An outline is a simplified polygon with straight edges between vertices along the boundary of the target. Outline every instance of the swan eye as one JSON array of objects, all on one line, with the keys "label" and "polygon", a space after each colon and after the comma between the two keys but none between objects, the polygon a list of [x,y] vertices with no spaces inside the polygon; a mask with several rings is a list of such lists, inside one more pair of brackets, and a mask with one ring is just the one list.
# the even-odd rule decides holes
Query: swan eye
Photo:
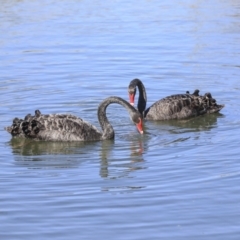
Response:
[{"label": "swan eye", "polygon": [[132,116],[132,121],[136,124],[140,123],[142,120],[141,116],[138,114],[134,114],[133,118]]},{"label": "swan eye", "polygon": [[136,92],[136,87],[130,85],[128,88],[128,93],[130,94],[134,94],[135,96]]}]

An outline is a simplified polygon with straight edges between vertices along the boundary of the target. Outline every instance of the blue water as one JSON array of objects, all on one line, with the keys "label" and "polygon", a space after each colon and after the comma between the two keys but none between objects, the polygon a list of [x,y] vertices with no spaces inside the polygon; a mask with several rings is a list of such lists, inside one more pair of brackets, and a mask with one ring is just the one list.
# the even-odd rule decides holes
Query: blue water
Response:
[{"label": "blue water", "polygon": [[[185,0],[167,1],[142,0],[138,1],[76,1],[70,0],[54,1],[4,0],[0,8],[0,93],[1,97],[0,106],[0,239],[122,239],[126,240],[165,239],[239,239],[240,197],[239,127],[240,91],[239,71],[240,43],[239,23],[240,17],[240,3],[236,1],[189,1]],[[115,141],[81,143],[49,143],[25,141],[12,138],[3,128],[10,125],[14,117],[22,117],[39,109],[44,113],[72,113],[99,127],[97,116],[97,107],[102,100],[113,95],[128,99],[127,87],[132,78],[139,78],[144,82],[148,97],[148,106],[167,95],[200,89],[200,93],[211,92],[220,104],[226,104],[221,113],[179,122],[145,122],[145,133],[142,137],[131,122],[127,113],[121,106],[110,105],[107,112],[115,131]]]}]

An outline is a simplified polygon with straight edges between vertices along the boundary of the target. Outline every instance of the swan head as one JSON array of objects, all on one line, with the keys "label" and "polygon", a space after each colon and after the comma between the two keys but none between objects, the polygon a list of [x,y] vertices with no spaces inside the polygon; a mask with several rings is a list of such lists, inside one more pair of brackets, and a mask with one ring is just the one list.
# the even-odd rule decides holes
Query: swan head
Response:
[{"label": "swan head", "polygon": [[129,97],[129,101],[132,106],[134,106],[134,101],[136,93],[136,87],[132,87],[131,84],[128,89]]},{"label": "swan head", "polygon": [[135,113],[132,117],[131,119],[136,126],[138,130],[140,133],[141,134],[145,133],[143,131],[143,119],[139,113]]}]

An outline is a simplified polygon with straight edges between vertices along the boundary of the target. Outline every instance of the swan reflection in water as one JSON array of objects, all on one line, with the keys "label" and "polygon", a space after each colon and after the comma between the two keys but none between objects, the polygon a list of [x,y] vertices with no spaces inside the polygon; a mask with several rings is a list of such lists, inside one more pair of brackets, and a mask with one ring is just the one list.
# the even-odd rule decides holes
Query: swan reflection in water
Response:
[{"label": "swan reflection in water", "polygon": [[[36,142],[28,139],[18,138],[12,138],[9,144],[12,148],[13,154],[17,162],[25,166],[34,167],[44,167],[44,165],[61,168],[78,167],[81,161],[97,160],[101,159],[100,176],[104,178],[112,176],[114,179],[114,174],[109,173],[109,166],[122,166],[126,161],[129,165],[129,169],[134,169],[134,163],[143,161],[143,152],[148,151],[148,147],[153,143],[155,135],[162,139],[161,143],[183,141],[183,139],[187,140],[189,136],[185,139],[184,133],[205,131],[209,131],[213,128],[217,127],[217,119],[225,116],[219,113],[218,113],[202,116],[200,116],[193,119],[178,121],[154,121],[146,122],[145,125],[146,134],[142,137],[136,136],[125,139],[116,141],[111,140],[107,140],[99,142],[48,142],[40,141]],[[116,165],[116,163],[120,163],[120,165]]]},{"label": "swan reflection in water", "polygon": [[[190,132],[196,132],[209,131],[217,126],[217,119],[225,116],[219,113],[202,116],[192,119],[182,121],[150,122],[145,123],[146,135],[139,137],[141,135],[128,136],[122,135],[121,139],[96,142],[37,142],[26,139],[17,138],[13,138],[9,143],[12,149],[16,164],[22,167],[26,167],[30,169],[37,168],[43,169],[74,168],[79,168],[82,163],[86,161],[90,164],[95,161],[99,166],[99,174],[101,178],[111,180],[104,183],[100,190],[110,192],[125,192],[134,191],[145,187],[134,181],[134,172],[146,169],[144,155],[155,145],[171,145],[171,143],[186,141],[189,137]],[[123,178],[127,180],[123,182],[118,180]]]},{"label": "swan reflection in water", "polygon": [[[144,138],[139,138],[137,139],[132,139],[128,141],[122,141],[118,143],[112,144],[108,141],[101,142],[103,145],[101,155],[101,159],[100,176],[105,179],[111,181],[106,181],[102,189],[103,192],[116,193],[128,193],[142,189],[146,187],[139,183],[136,176],[138,170],[144,170],[148,168],[145,165],[143,156],[144,150]],[[120,179],[126,179],[123,181]]]},{"label": "swan reflection in water", "polygon": [[144,161],[142,156],[143,150],[141,139],[122,140],[114,142],[114,140],[109,140],[97,142],[56,142],[34,141],[24,138],[12,138],[8,144],[12,147],[12,151],[14,156],[16,165],[33,169],[39,168],[40,169],[76,168],[79,168],[83,162],[96,162],[100,163],[100,170],[99,174],[101,178],[116,179],[128,177],[129,173],[143,168],[140,166],[136,166],[137,163]]},{"label": "swan reflection in water", "polygon": [[[114,179],[118,178],[125,177],[127,176],[129,172],[141,169],[143,169],[144,168],[140,166],[136,166],[136,164],[144,161],[143,156],[143,139],[139,139],[135,140],[131,140],[130,143],[130,148],[129,146],[129,142],[125,143],[122,142],[118,144],[118,143],[113,145],[110,141],[106,141],[102,142],[102,150],[100,154],[101,160],[100,176],[103,178],[109,178]],[[120,171],[119,173],[119,167],[123,169],[125,169],[125,171]],[[116,154],[119,152],[121,154]],[[126,154],[122,155],[124,154],[122,153],[128,153]],[[115,172],[119,174],[116,175]],[[130,153],[129,155],[129,151],[130,149]]]},{"label": "swan reflection in water", "polygon": [[196,117],[191,119],[181,120],[157,121],[150,121],[145,124],[145,136],[150,136],[151,140],[151,144],[145,145],[145,151],[149,151],[149,148],[155,146],[164,146],[184,142],[186,142],[185,145],[189,143],[187,142],[192,140],[199,141],[202,133],[210,133],[214,128],[218,128],[218,119],[224,117],[224,115],[220,113],[215,113]]},{"label": "swan reflection in water", "polygon": [[196,117],[194,118],[183,120],[179,120],[159,121],[154,121],[148,122],[148,124],[145,123],[145,127],[147,125],[152,128],[153,131],[154,129],[156,134],[156,126],[162,128],[160,129],[166,130],[170,133],[175,134],[190,132],[209,131],[212,129],[217,127],[217,119],[223,117],[224,117],[224,115],[220,113],[215,113],[213,114],[205,115]]},{"label": "swan reflection in water", "polygon": [[8,144],[12,147],[12,151],[17,165],[26,167],[31,168],[40,168],[44,169],[49,168],[77,168],[90,152],[94,153],[98,148],[99,142],[52,142],[38,141],[34,141],[24,138],[12,138]]}]

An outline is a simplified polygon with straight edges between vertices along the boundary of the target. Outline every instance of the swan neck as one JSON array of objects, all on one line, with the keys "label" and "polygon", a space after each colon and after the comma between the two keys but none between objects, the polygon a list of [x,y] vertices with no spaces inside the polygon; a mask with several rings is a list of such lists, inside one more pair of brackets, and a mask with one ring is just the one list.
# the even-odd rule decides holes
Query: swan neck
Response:
[{"label": "swan neck", "polygon": [[138,104],[138,109],[141,114],[143,114],[144,111],[146,107],[147,100],[147,96],[146,92],[145,87],[141,81],[139,79],[137,82],[136,80],[136,85],[138,88],[139,93]]},{"label": "swan neck", "polygon": [[103,133],[102,138],[105,139],[113,139],[114,137],[114,130],[107,117],[106,110],[108,106],[109,105],[114,103],[119,104],[126,108],[130,114],[136,111],[128,102],[118,97],[110,97],[106,99],[99,105],[98,110],[98,119],[102,129]]}]

